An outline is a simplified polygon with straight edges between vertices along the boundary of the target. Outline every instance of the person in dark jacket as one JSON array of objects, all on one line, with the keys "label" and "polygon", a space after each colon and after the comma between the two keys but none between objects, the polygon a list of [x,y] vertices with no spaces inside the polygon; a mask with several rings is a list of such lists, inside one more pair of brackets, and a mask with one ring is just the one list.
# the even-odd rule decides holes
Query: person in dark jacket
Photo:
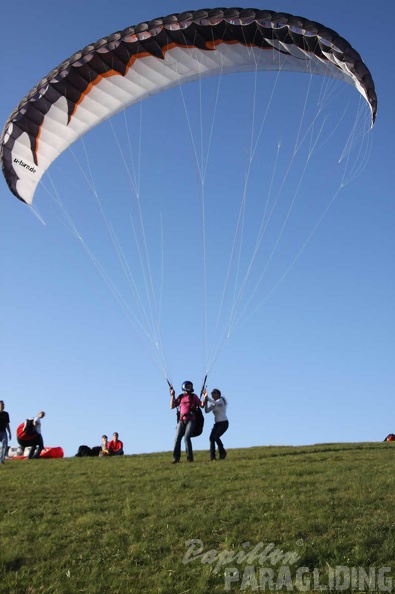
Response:
[{"label": "person in dark jacket", "polygon": [[11,440],[10,420],[9,415],[4,409],[4,401],[1,400],[0,403],[0,464],[3,464],[8,451],[8,445],[7,432],[9,440]]}]

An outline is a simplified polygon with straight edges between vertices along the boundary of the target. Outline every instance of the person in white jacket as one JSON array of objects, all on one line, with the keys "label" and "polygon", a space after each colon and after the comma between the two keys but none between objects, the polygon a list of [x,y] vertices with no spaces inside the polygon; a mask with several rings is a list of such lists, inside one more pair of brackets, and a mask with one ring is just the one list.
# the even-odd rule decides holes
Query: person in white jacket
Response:
[{"label": "person in white jacket", "polygon": [[33,424],[36,435],[36,439],[35,444],[31,447],[28,455],[28,459],[36,458],[40,458],[41,451],[44,449],[44,444],[41,429],[41,419],[45,417],[45,411],[40,411],[34,419]]},{"label": "person in white jacket", "polygon": [[204,391],[205,403],[205,413],[213,412],[215,418],[215,422],[209,437],[210,443],[210,460],[212,461],[216,459],[215,445],[218,446],[219,459],[225,459],[227,453],[220,438],[227,430],[229,426],[229,422],[226,414],[227,402],[225,398],[221,395],[221,391],[218,389],[213,389],[211,393],[212,398],[208,397],[208,394],[206,390]]}]

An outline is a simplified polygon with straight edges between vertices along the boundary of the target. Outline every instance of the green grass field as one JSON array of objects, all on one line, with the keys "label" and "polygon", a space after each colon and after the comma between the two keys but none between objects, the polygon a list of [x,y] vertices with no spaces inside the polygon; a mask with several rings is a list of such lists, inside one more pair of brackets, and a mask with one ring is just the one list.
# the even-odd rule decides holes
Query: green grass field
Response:
[{"label": "green grass field", "polygon": [[128,594],[207,594],[225,592],[299,592],[303,591],[382,592],[395,591],[395,532],[394,477],[395,445],[390,443],[362,443],[358,444],[326,444],[302,447],[261,447],[228,451],[227,460],[209,463],[207,451],[195,451],[195,463],[172,465],[170,452],[105,459],[71,458],[56,460],[7,461],[1,468],[0,594]]}]

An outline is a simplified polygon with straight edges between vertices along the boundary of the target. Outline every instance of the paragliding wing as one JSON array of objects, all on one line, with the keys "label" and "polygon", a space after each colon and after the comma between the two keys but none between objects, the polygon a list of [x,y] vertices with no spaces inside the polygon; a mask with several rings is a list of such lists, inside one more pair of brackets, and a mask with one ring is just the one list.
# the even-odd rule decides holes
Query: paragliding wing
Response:
[{"label": "paragliding wing", "polygon": [[84,48],[49,73],[21,102],[8,119],[1,138],[1,157],[3,173],[11,192],[24,202],[31,204],[37,184],[48,167],[65,149],[87,131],[117,112],[149,96],[183,83],[204,77],[244,70],[289,70],[324,75],[342,80],[355,86],[368,102],[374,123],[377,107],[377,99],[371,75],[360,56],[347,41],[323,25],[284,13],[253,9],[234,9],[201,10],[160,18],[125,29]]}]

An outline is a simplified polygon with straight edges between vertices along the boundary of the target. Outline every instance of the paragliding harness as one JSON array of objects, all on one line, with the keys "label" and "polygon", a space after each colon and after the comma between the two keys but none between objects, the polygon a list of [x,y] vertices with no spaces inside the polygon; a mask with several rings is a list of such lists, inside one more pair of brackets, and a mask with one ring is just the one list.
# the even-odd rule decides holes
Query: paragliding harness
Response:
[{"label": "paragliding harness", "polygon": [[[192,437],[196,437],[202,434],[204,425],[204,417],[200,406],[196,406],[194,410],[193,411],[195,415],[195,426],[194,431],[192,435]],[[192,402],[192,397],[191,399],[191,404]]]},{"label": "paragliding harness", "polygon": [[[194,431],[191,437],[196,437],[201,435],[203,431],[204,425],[204,417],[200,406],[194,406],[193,401],[193,396],[194,395],[190,394],[190,405],[189,414],[193,413],[195,417],[195,426]],[[177,425],[180,421],[180,409],[178,406],[176,415],[177,421]],[[207,376],[206,374],[201,390],[201,396],[204,391],[207,377]],[[171,383],[167,380],[169,387],[172,388]]]},{"label": "paragliding harness", "polygon": [[17,428],[17,439],[21,441],[30,441],[37,437],[37,433],[34,426],[34,419],[26,419],[26,421],[20,424]]},{"label": "paragliding harness", "polygon": [[90,447],[86,445],[80,445],[78,449],[77,454],[74,456],[79,457],[94,457],[98,456],[101,450],[101,447],[99,446]]},{"label": "paragliding harness", "polygon": [[39,444],[39,436],[35,429],[34,423],[34,419],[26,419],[26,421],[18,426],[16,432],[17,441],[20,447],[22,448],[35,446]]}]

